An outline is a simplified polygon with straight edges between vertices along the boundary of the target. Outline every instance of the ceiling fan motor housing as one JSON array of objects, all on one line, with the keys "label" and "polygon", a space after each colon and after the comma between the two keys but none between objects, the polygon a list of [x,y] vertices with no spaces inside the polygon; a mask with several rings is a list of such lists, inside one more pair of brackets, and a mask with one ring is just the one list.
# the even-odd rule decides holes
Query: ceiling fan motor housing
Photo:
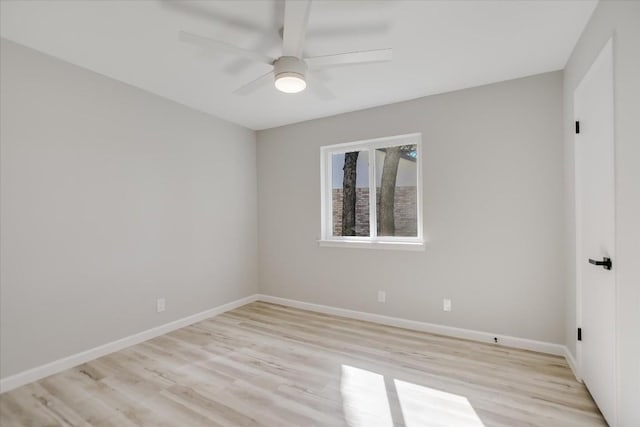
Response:
[{"label": "ceiling fan motor housing", "polygon": [[299,77],[303,80],[305,79],[306,65],[303,60],[299,58],[291,56],[283,56],[276,60],[273,65],[274,67],[274,73],[276,80],[280,77],[291,76]]}]

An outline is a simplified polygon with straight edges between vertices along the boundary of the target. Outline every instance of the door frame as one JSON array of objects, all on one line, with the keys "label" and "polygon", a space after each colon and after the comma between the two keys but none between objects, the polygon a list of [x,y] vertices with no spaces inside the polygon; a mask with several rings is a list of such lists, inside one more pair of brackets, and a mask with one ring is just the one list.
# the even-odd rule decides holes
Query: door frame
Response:
[{"label": "door frame", "polygon": [[[583,310],[582,303],[582,275],[581,270],[586,259],[582,251],[582,211],[581,204],[582,188],[580,163],[578,154],[579,146],[579,134],[574,133],[573,143],[574,153],[574,181],[575,233],[575,250],[576,316],[576,331],[582,325]],[[605,60],[609,57],[611,62],[613,80],[612,85],[614,123],[613,134],[613,160],[614,182],[613,206],[614,212],[614,256],[617,256],[617,208],[616,164],[615,103],[615,66],[614,47],[615,35],[612,35],[605,43],[574,90],[573,95],[573,111],[574,121],[579,121],[580,118],[576,111],[576,92],[581,88],[583,84],[591,79],[597,64]],[[614,392],[614,418],[617,418],[618,409],[619,383],[618,373],[619,359],[618,318],[618,283],[615,265],[616,260],[614,260],[613,278],[614,290],[614,353],[614,379],[615,383]],[[582,342],[574,335],[576,342],[576,377],[581,383],[583,375],[583,361]]]}]

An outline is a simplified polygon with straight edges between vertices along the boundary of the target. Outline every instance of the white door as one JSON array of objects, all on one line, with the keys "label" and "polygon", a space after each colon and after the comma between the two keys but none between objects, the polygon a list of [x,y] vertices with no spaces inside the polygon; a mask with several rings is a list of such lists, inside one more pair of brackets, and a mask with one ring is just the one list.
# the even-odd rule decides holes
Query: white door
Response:
[{"label": "white door", "polygon": [[[578,325],[581,329],[582,341],[578,343],[580,371],[583,380],[608,423],[616,426],[616,376],[615,279],[616,264],[615,251],[615,210],[613,62],[612,40],[609,40],[574,93],[575,118],[579,125],[575,134],[577,237]],[[611,269],[607,268],[607,258],[612,262]]]}]

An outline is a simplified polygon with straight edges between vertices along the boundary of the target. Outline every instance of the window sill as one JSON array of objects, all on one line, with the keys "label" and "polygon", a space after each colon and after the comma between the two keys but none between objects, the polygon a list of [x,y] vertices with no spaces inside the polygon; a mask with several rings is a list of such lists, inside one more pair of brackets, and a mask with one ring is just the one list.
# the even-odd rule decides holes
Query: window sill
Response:
[{"label": "window sill", "polygon": [[343,240],[318,240],[319,247],[333,247],[348,248],[371,249],[393,250],[414,251],[424,251],[426,248],[426,242],[409,242],[387,241],[365,241]]}]

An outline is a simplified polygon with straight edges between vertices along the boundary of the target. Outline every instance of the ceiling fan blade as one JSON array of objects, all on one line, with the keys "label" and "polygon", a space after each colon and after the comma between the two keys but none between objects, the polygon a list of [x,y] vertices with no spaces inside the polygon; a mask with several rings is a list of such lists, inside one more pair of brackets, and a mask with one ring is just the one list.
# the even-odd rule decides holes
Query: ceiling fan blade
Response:
[{"label": "ceiling fan blade", "polygon": [[232,93],[242,95],[247,95],[270,83],[273,83],[273,71],[271,71],[237,89]]},{"label": "ceiling fan blade", "polygon": [[195,45],[202,48],[222,50],[239,55],[252,60],[270,65],[272,65],[275,59],[266,55],[241,48],[225,42],[201,36],[183,31],[179,31],[179,39],[183,42]]},{"label": "ceiling fan blade", "polygon": [[289,56],[300,57],[302,53],[311,4],[311,0],[287,0],[285,4],[283,43],[283,56]]},{"label": "ceiling fan blade", "polygon": [[308,39],[315,38],[333,38],[360,37],[371,35],[384,35],[389,33],[390,25],[386,22],[374,22],[372,23],[360,24],[356,26],[350,25],[351,26],[335,25],[312,29],[308,30],[306,35]]},{"label": "ceiling fan blade", "polygon": [[[240,57],[228,63],[228,65],[224,67],[224,71],[230,74],[237,74],[246,70],[253,62],[245,57]],[[277,41],[275,37],[263,37],[257,44],[253,46],[257,51],[267,51],[280,45],[281,41],[282,40],[278,37]]]},{"label": "ceiling fan blade", "polygon": [[[272,48],[281,47],[282,43],[282,37],[280,31],[284,17],[284,0],[275,0],[270,10],[269,23],[268,29],[262,32],[260,39],[251,49],[262,52],[271,51]],[[223,69],[230,74],[237,74],[245,70],[251,63],[245,58],[238,58]]]},{"label": "ceiling fan blade", "polygon": [[314,57],[306,58],[305,61],[309,69],[313,69],[336,66],[358,64],[362,63],[381,62],[390,61],[392,58],[392,48],[382,49],[364,51],[360,51],[338,54]]},{"label": "ceiling fan blade", "polygon": [[316,76],[307,74],[307,79],[309,84],[309,88],[315,95],[321,99],[326,100],[331,100],[336,98],[334,94],[325,84],[321,79]]},{"label": "ceiling fan blade", "polygon": [[200,20],[208,20],[218,27],[232,27],[259,35],[269,30],[269,27],[265,27],[250,20],[244,19],[237,15],[233,15],[224,12],[216,5],[211,2],[175,1],[157,1],[158,5],[164,8],[168,9],[172,12],[177,12],[194,18]]}]

